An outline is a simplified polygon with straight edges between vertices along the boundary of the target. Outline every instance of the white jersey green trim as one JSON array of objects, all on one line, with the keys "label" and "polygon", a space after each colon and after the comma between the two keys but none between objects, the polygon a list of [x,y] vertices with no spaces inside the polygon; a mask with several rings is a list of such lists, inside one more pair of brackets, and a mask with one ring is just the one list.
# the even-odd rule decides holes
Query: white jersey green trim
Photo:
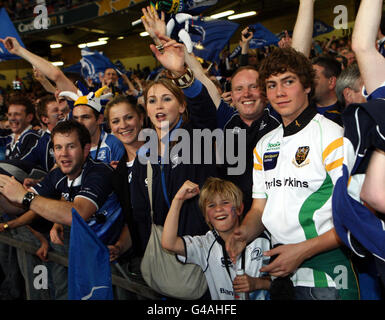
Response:
[{"label": "white jersey green trim", "polygon": [[[316,114],[309,123],[295,133],[284,137],[284,129],[282,125],[264,136],[258,143],[254,151],[253,190],[253,198],[267,198],[262,218],[262,222],[271,234],[272,244],[283,244],[298,243],[318,236],[333,228],[331,200],[334,184],[342,173],[343,153],[343,129],[339,126],[321,115]],[[294,285],[326,287],[336,287],[333,278],[326,273],[309,268],[299,268],[292,278]]]}]

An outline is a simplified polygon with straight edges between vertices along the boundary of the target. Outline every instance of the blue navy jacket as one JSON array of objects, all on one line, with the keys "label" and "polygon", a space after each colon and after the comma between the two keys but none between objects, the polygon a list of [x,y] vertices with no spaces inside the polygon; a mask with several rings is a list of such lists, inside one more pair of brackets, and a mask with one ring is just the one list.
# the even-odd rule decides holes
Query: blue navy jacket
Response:
[{"label": "blue navy jacket", "polygon": [[5,159],[9,159],[9,160],[22,158],[28,151],[36,145],[40,136],[39,132],[29,128],[23,131],[19,138],[13,146],[12,145],[15,136],[11,132],[9,135],[1,136],[0,139],[0,145],[6,146],[5,155]]},{"label": "blue navy jacket", "polygon": [[[213,102],[206,104],[198,99],[202,91],[202,85],[197,80],[191,87],[184,91],[188,105],[187,106],[190,118],[189,122],[181,124],[180,128],[185,129],[190,139],[190,164],[177,162],[177,157],[171,157],[170,163],[162,166],[159,162],[151,164],[153,171],[152,192],[154,216],[154,223],[158,225],[163,225],[165,220],[171,203],[176,193],[187,179],[197,184],[201,187],[208,177],[217,175],[215,163],[215,159],[209,164],[192,164],[193,152],[193,129],[216,128],[216,110]],[[146,148],[144,145],[138,152],[132,170],[132,180],[130,186],[132,208],[129,227],[132,232],[132,239],[136,254],[141,257],[145,250],[151,231],[151,223],[150,206],[147,185],[147,166],[143,158],[146,154]],[[198,196],[194,198],[186,201],[181,210],[178,229],[178,236],[189,235],[204,235],[209,229],[198,204]],[[164,178],[164,183],[162,183],[162,171]],[[202,158],[200,163],[203,163]]]},{"label": "blue navy jacket", "polygon": [[54,165],[55,161],[52,142],[51,139],[51,135],[49,131],[45,131],[38,141],[38,143],[25,154],[21,159],[29,162],[35,165],[39,166],[48,172]]}]

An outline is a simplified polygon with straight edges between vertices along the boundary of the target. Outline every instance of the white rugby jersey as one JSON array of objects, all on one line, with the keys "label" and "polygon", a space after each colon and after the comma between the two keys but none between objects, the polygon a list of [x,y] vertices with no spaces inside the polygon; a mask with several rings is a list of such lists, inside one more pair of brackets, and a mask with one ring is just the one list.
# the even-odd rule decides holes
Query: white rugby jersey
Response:
[{"label": "white rugby jersey", "polygon": [[[228,258],[228,266],[230,273],[231,279],[226,268],[222,244],[218,242],[223,240],[217,238],[211,230],[202,236],[183,236],[186,250],[186,257],[177,255],[178,259],[184,263],[193,263],[199,265],[204,272],[207,281],[212,300],[234,300],[234,295],[232,282],[236,276],[236,270],[242,266],[241,258],[237,259],[236,266]],[[246,247],[245,256],[245,273],[252,277],[260,277],[266,275],[260,273],[259,269],[268,264],[269,257],[263,257],[263,252],[270,250],[270,240],[265,232],[261,237],[257,238]],[[266,290],[257,290],[249,294],[251,300],[265,300],[268,293]]]},{"label": "white rugby jersey", "polygon": [[[334,184],[342,174],[343,152],[343,128],[316,112],[315,108],[310,106],[294,121],[285,128],[281,125],[267,134],[258,142],[254,151],[253,190],[253,198],[268,198],[262,217],[262,222],[271,235],[272,245],[279,244],[295,244],[318,236],[333,228],[332,211],[332,195]],[[313,271],[308,268],[300,268],[292,278],[294,285],[309,286],[314,286]],[[335,286],[334,281],[327,275],[329,286]]]}]

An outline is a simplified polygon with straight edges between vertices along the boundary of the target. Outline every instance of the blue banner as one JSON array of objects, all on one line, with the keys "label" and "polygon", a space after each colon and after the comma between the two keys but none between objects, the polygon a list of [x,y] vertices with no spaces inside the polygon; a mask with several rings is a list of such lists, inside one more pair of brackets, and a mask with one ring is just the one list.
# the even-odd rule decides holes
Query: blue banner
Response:
[{"label": "blue banner", "polygon": [[259,23],[248,26],[254,28],[254,34],[252,39],[250,40],[249,47],[251,49],[261,48],[265,46],[273,45],[277,45],[279,41],[279,39],[276,35]]},{"label": "blue banner", "polygon": [[79,61],[78,63],[77,63],[73,65],[71,65],[61,70],[65,73],[68,72],[74,73],[78,73],[81,74],[81,65]]},{"label": "blue banner", "polygon": [[[0,8],[0,38],[4,39],[7,37],[12,37],[16,38],[22,47],[25,47],[11,20],[8,15],[8,14],[4,8]],[[0,43],[0,61],[6,60],[19,59],[21,58],[8,52],[2,43]]]},{"label": "blue banner", "polygon": [[94,83],[100,83],[99,77],[99,73],[104,74],[105,69],[110,68],[114,68],[115,70],[115,66],[110,60],[110,59],[105,56],[101,53],[97,51],[93,51],[87,48],[81,50],[81,54],[82,58],[80,61],[81,67],[81,73],[84,79],[91,78]]},{"label": "blue banner", "polygon": [[80,216],[75,209],[72,209],[72,221],[70,237],[69,257],[68,268],[68,300],[113,300],[111,273],[108,248],[101,242],[94,232]]},{"label": "blue banner", "polygon": [[234,33],[238,28],[240,24],[224,20],[203,21],[201,20],[190,20],[189,30],[189,34],[193,43],[193,51],[195,55],[205,60],[219,63],[220,58],[219,57],[220,53],[227,44]]}]

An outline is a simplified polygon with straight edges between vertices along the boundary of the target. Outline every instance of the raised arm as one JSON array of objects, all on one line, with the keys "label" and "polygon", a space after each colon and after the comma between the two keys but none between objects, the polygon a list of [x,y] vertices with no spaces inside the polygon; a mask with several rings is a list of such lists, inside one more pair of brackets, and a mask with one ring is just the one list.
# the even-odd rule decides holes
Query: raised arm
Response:
[{"label": "raised arm", "polygon": [[46,77],[35,67],[33,67],[33,73],[35,78],[43,87],[46,91],[55,95],[56,89]]},{"label": "raised arm", "polygon": [[183,205],[184,201],[192,198],[199,194],[199,186],[191,181],[187,180],[178,191],[175,196],[172,202],[167,216],[165,221],[163,230],[161,243],[162,247],[179,255],[186,255],[185,251],[185,247],[182,238],[177,235],[178,230],[179,220],[180,211]]},{"label": "raised arm", "polygon": [[9,52],[18,56],[26,60],[38,69],[48,78],[54,82],[59,90],[64,91],[72,91],[76,93],[77,89],[75,85],[64,74],[61,70],[48,61],[39,56],[34,54],[21,46],[15,37],[8,37],[5,39],[0,39],[0,40]]},{"label": "raised arm", "polygon": [[370,94],[385,82],[385,59],[378,51],[376,47],[376,39],[380,23],[383,3],[383,0],[362,0],[358,11],[352,36],[352,48],[356,56],[361,75],[368,94]]},{"label": "raised arm", "polygon": [[292,39],[292,47],[298,51],[303,53],[307,57],[309,57],[311,49],[312,44],[312,40],[314,21],[314,4],[315,0],[300,0],[299,8],[296,21],[293,32]]},{"label": "raised arm", "polygon": [[161,17],[159,18],[158,12],[153,8],[155,7],[146,6],[148,7],[142,8],[143,17],[141,19],[145,28],[145,29],[153,40],[156,45],[160,44],[159,40],[156,34],[157,33],[160,35],[166,35],[166,30],[165,15],[163,11],[161,13]]},{"label": "raised arm", "polygon": [[199,62],[195,57],[193,53],[188,53],[186,47],[185,50],[185,62],[191,70],[192,70],[195,77],[197,79],[205,86],[217,110],[221,102],[221,97],[214,83],[208,78],[203,69],[203,68]]}]

